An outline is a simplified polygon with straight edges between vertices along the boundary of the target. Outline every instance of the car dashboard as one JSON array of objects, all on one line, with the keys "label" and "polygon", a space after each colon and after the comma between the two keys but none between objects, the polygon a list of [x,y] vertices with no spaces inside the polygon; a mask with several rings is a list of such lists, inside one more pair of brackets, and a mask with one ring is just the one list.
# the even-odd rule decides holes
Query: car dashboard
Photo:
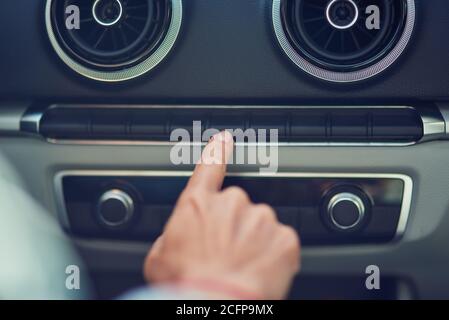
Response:
[{"label": "car dashboard", "polygon": [[[414,299],[449,298],[449,279],[444,275],[448,267],[449,189],[449,72],[449,43],[443,39],[449,24],[449,2],[440,0],[132,0],[19,0],[0,3],[0,72],[0,150],[18,172],[29,194],[43,206],[76,246],[88,269],[99,298],[112,298],[144,283],[141,266],[150,245],[161,233],[177,199],[193,169],[194,162],[174,162],[172,151],[179,139],[172,134],[178,129],[189,134],[188,145],[204,144],[210,136],[201,134],[209,129],[265,132],[276,129],[277,136],[266,138],[244,136],[239,145],[246,151],[255,146],[269,146],[276,152],[274,172],[263,172],[270,164],[262,157],[231,165],[224,186],[241,186],[255,202],[267,202],[275,208],[280,221],[297,229],[302,242],[302,269],[291,290],[290,299]],[[381,287],[370,291],[364,283],[373,265],[381,272]]]}]

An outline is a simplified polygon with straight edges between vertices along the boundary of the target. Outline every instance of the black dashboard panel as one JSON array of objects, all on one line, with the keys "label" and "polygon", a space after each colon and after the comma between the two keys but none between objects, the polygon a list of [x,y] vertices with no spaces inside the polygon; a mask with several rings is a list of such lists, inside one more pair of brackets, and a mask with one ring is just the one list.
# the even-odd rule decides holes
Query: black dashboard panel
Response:
[{"label": "black dashboard panel", "polygon": [[103,84],[82,78],[64,65],[51,48],[45,29],[44,14],[45,0],[3,1],[0,19],[4,27],[0,29],[0,37],[3,41],[0,57],[0,68],[3,78],[0,95],[4,99],[22,98],[36,100],[80,101],[147,102],[174,103],[240,103],[251,104],[261,102],[294,103],[329,103],[336,104],[350,97],[354,103],[368,100],[393,102],[440,99],[447,99],[449,84],[449,43],[443,40],[449,21],[448,15],[449,3],[445,0],[416,0],[417,16],[415,31],[407,50],[392,67],[377,77],[355,84],[332,84],[311,77],[294,66],[280,49],[273,31],[271,14],[272,0],[193,0],[183,1],[184,11],[181,33],[171,53],[156,69],[137,79],[119,84]]},{"label": "black dashboard panel", "polygon": [[[276,176],[260,176],[260,174],[249,174],[242,176],[228,176],[225,181],[223,187],[238,186],[247,191],[254,203],[267,203],[274,208],[280,221],[298,231],[303,246],[316,245],[369,244],[383,244],[399,239],[402,235],[411,193],[411,180],[405,176],[371,175],[356,176],[344,175],[329,177],[324,174],[320,176],[281,173]],[[92,239],[155,240],[161,233],[168,220],[179,195],[187,184],[188,176],[178,172],[178,176],[161,172],[134,172],[130,175],[118,172],[97,172],[63,172],[58,175],[56,187],[60,193],[61,219],[66,222],[65,228],[73,235]],[[360,207],[353,206],[352,199],[358,199]],[[342,204],[338,213],[338,203]],[[129,201],[126,205],[122,200]]]},{"label": "black dashboard panel", "polygon": [[[244,136],[248,129],[253,129],[259,132],[269,132],[273,129],[278,130],[275,137],[256,137],[258,142],[305,143],[350,143],[410,145],[418,142],[424,138],[425,129],[422,118],[416,109],[408,107],[383,108],[379,107],[353,108],[282,108],[278,106],[267,106],[263,108],[214,108],[210,110],[185,106],[168,108],[126,105],[122,106],[92,105],[63,106],[53,105],[43,110],[31,108],[24,116],[22,122],[22,131],[37,134],[53,141],[63,140],[72,141],[80,140],[89,141],[148,141],[171,142],[178,141],[174,132],[181,128],[190,133],[189,142],[195,135],[195,130],[203,130],[203,143],[211,139],[206,130],[213,134],[214,130],[231,130],[236,133],[236,142],[248,141],[250,135]],[[41,118],[37,123],[32,121],[36,114],[42,114]],[[242,137],[237,138],[238,132],[242,132]]]}]

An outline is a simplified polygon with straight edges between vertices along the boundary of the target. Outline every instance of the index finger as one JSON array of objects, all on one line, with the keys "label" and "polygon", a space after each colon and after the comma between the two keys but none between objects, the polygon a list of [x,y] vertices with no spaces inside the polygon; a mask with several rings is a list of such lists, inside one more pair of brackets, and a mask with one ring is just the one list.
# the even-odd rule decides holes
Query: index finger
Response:
[{"label": "index finger", "polygon": [[196,166],[192,176],[189,180],[186,190],[193,188],[199,188],[213,192],[219,191],[221,188],[226,174],[227,164],[232,155],[234,145],[233,136],[228,131],[223,131],[213,136],[202,152],[201,158]]}]

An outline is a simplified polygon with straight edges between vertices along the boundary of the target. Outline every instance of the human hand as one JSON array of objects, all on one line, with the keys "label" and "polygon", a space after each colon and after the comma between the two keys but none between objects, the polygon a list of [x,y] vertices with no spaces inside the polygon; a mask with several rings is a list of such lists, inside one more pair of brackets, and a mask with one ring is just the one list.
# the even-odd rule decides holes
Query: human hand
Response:
[{"label": "human hand", "polygon": [[161,237],[157,240],[147,256],[144,267],[144,273],[147,280],[155,284],[186,284],[198,285],[203,288],[223,289],[223,294],[231,298],[250,297],[265,299],[278,299],[285,298],[295,274],[299,271],[300,261],[300,246],[298,236],[293,229],[278,222],[274,211],[270,206],[263,204],[253,204],[246,193],[241,188],[233,187],[220,191],[226,172],[226,164],[233,151],[233,139],[229,132],[222,132],[213,137],[204,150],[201,159],[187,185],[181,195]]}]

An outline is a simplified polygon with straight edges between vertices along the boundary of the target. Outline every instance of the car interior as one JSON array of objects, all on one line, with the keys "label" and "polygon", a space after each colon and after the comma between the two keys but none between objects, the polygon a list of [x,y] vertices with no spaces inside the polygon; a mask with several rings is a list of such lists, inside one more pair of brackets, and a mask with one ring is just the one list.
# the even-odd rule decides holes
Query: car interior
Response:
[{"label": "car interior", "polygon": [[[277,137],[242,140],[243,148],[267,145],[276,147],[276,172],[263,172],[263,159],[230,165],[224,186],[241,186],[255,203],[267,203],[275,209],[279,221],[296,229],[302,242],[302,266],[288,299],[380,299],[384,300],[449,299],[449,177],[449,42],[445,39],[449,25],[449,1],[443,0],[14,0],[0,3],[0,154],[12,165],[0,169],[4,175],[14,170],[28,194],[67,235],[87,267],[96,299],[112,299],[145,283],[141,268],[149,247],[161,233],[194,167],[194,163],[173,163],[174,131],[181,129],[190,134],[189,143],[194,144],[196,122],[202,132],[208,129],[267,132],[275,129]],[[380,272],[380,287],[368,288],[366,281],[373,266]]]}]

